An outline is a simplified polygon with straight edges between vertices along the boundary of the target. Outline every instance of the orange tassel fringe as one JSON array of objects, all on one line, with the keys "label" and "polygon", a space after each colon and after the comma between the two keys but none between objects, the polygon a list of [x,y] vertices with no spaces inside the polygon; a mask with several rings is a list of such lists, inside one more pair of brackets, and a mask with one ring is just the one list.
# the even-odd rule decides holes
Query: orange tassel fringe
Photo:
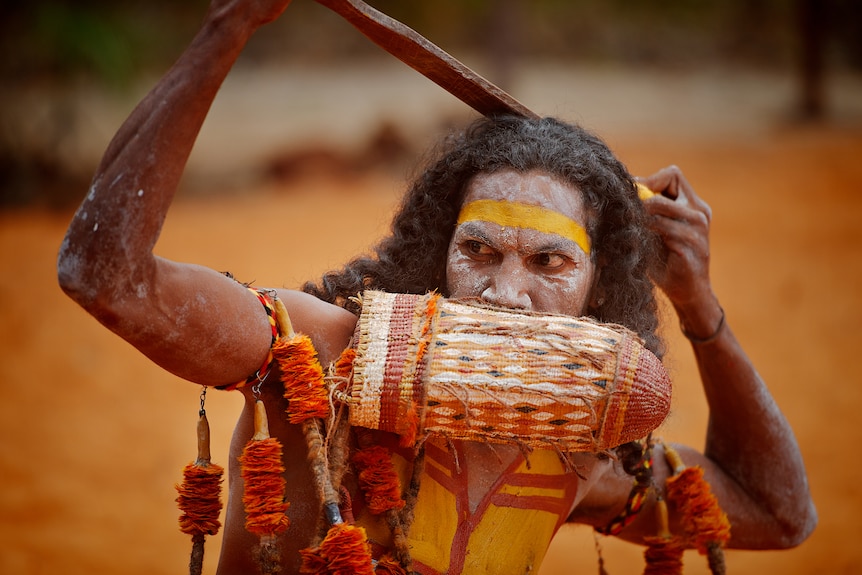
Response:
[{"label": "orange tassel fringe", "polygon": [[372,563],[371,551],[364,528],[342,523],[332,527],[324,540],[318,548],[302,550],[302,564],[300,568],[300,573],[316,575],[374,575],[374,569]]},{"label": "orange tassel fringe", "polygon": [[706,556],[711,572],[715,575],[723,575],[726,570],[723,548],[730,537],[730,524],[726,515],[720,508],[717,501],[704,477],[704,470],[699,467],[689,467],[667,480],[667,495],[669,500],[673,501],[681,513],[683,528],[693,544],[701,554]]},{"label": "orange tassel fringe", "polygon": [[352,372],[355,359],[357,354],[356,349],[352,348],[347,348],[341,354],[335,365],[335,375],[340,378],[349,379]]},{"label": "orange tassel fringe", "polygon": [[186,465],[183,471],[183,483],[176,487],[178,493],[177,502],[182,514],[179,520],[180,530],[184,533],[190,535],[200,534],[207,535],[216,535],[221,526],[219,518],[222,507],[220,496],[221,485],[224,471],[222,467],[211,463],[201,464],[196,462]]},{"label": "orange tassel fringe", "polygon": [[387,554],[379,560],[374,571],[375,575],[408,575],[408,571],[401,566],[398,561],[397,561]]},{"label": "orange tassel fringe", "polygon": [[[301,425],[308,449],[308,458],[321,503],[324,507],[337,512],[338,495],[332,483],[327,466],[324,439],[319,423],[330,414],[329,394],[325,385],[323,371],[312,343],[309,337],[294,332],[288,313],[282,301],[277,298],[274,302],[275,316],[279,332],[282,335],[273,347],[273,355],[279,365],[284,391],[284,396],[288,401],[287,413],[289,422]],[[340,517],[334,517],[329,521],[336,523],[341,521]]]},{"label": "orange tassel fringe", "polygon": [[730,539],[730,524],[725,513],[719,507],[718,502],[704,478],[704,470],[699,467],[688,467],[678,474],[669,478],[666,483],[668,499],[681,511],[683,528],[701,554],[706,554],[710,546],[716,544],[723,545]]},{"label": "orange tassel fringe", "polygon": [[290,504],[284,501],[285,481],[282,475],[285,469],[282,464],[282,447],[279,441],[273,437],[261,440],[251,441],[245,448],[240,460],[244,485],[243,501],[246,511],[246,529],[251,533],[258,535],[269,535],[283,532],[289,527],[289,519],[285,514]]},{"label": "orange tassel fringe", "polygon": [[258,399],[255,404],[255,412],[254,416],[255,432],[239,459],[244,486],[243,502],[246,513],[246,530],[260,537],[260,545],[257,551],[256,559],[262,573],[268,575],[280,572],[281,568],[280,552],[277,542],[277,535],[284,532],[289,526],[289,520],[286,514],[289,504],[285,497],[286,483],[282,475],[285,469],[282,463],[282,445],[277,439],[269,436],[268,423],[264,403]]},{"label": "orange tassel fringe", "polygon": [[314,418],[326,418],[329,414],[329,398],[324,382],[324,374],[311,340],[306,335],[298,334],[288,338],[281,338],[273,345],[272,352],[279,366],[284,386],[284,396],[288,401],[288,420],[292,423],[301,423]]},{"label": "orange tassel fringe", "polygon": [[255,434],[246,446],[239,459],[244,486],[243,502],[246,510],[246,529],[251,533],[261,536],[283,533],[289,527],[289,520],[285,513],[290,505],[285,500],[286,483],[282,475],[285,469],[282,463],[282,444],[275,438],[269,437],[264,403],[258,399],[255,406]]},{"label": "orange tassel fringe", "polygon": [[415,401],[411,401],[409,409],[405,412],[404,423],[405,431],[400,435],[399,444],[403,447],[410,447],[415,445],[419,428],[421,422],[418,408]]},{"label": "orange tassel fringe", "polygon": [[175,487],[179,493],[176,501],[182,514],[179,519],[179,525],[182,532],[192,536],[192,549],[189,565],[190,575],[199,575],[202,571],[205,535],[216,535],[220,527],[219,517],[222,507],[220,493],[223,474],[223,468],[210,462],[210,445],[209,426],[205,413],[202,407],[197,427],[198,445],[198,456],[195,462],[188,464],[183,470],[183,483]]},{"label": "orange tassel fringe", "polygon": [[390,510],[399,510],[404,507],[405,503],[401,496],[401,490],[398,476],[394,469],[388,449],[378,445],[358,450],[352,459],[358,470],[358,481],[369,509],[372,513],[378,515]]},{"label": "orange tassel fringe", "polygon": [[665,537],[645,537],[644,541],[648,546],[644,553],[646,564],[644,575],[681,575],[683,566],[683,554],[685,549],[683,543],[679,537],[663,538]]},{"label": "orange tassel fringe", "polygon": [[672,535],[669,528],[667,504],[664,499],[658,498],[655,507],[657,526],[657,535],[652,537],[644,537],[644,542],[647,546],[644,555],[646,562],[644,575],[681,575],[683,566],[683,556],[685,549],[684,541],[679,537]]},{"label": "orange tassel fringe", "polygon": [[323,554],[328,560],[329,572],[333,575],[354,575],[373,574],[371,552],[364,528],[346,524],[339,524],[332,528],[322,543],[321,548]]}]

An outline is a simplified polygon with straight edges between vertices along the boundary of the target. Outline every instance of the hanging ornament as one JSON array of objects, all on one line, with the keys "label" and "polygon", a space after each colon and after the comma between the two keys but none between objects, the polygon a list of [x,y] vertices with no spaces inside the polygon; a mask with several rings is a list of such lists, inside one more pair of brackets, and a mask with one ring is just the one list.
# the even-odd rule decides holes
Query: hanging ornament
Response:
[{"label": "hanging ornament", "polygon": [[656,535],[644,537],[644,542],[647,546],[644,555],[646,563],[644,575],[681,575],[683,567],[683,556],[685,548],[684,543],[679,536],[674,536],[670,531],[669,527],[667,503],[663,498],[659,497],[655,508],[658,526]]},{"label": "hanging ornament", "polygon": [[302,551],[303,562],[300,571],[304,573],[330,573],[360,575],[374,575],[370,549],[364,529],[344,522],[339,507],[339,495],[332,482],[327,463],[325,444],[321,430],[322,422],[330,413],[329,396],[325,385],[323,371],[309,336],[295,333],[283,302],[276,298],[274,304],[276,319],[280,336],[272,350],[273,356],[278,363],[284,388],[284,396],[288,402],[287,413],[289,422],[301,425],[308,449],[308,459],[326,520],[330,528],[319,547]]},{"label": "hanging ornament", "polygon": [[701,554],[706,555],[711,572],[715,575],[724,575],[725,569],[723,548],[730,537],[730,524],[726,515],[720,508],[717,500],[704,476],[704,470],[700,466],[686,467],[678,453],[672,447],[665,445],[666,458],[674,471],[673,475],[666,480],[667,499],[674,504],[680,512],[682,526],[689,540]]},{"label": "hanging ornament", "polygon": [[384,517],[392,536],[392,558],[403,568],[408,568],[412,563],[405,525],[401,513],[406,504],[401,494],[401,485],[388,448],[373,443],[370,431],[364,430],[357,433],[359,448],[352,459],[357,471],[357,480],[370,513]]},{"label": "hanging ornament", "polygon": [[179,519],[180,530],[192,537],[192,548],[189,565],[190,575],[200,575],[202,571],[205,535],[216,535],[220,527],[219,517],[222,507],[220,496],[221,484],[224,471],[222,467],[211,463],[210,444],[210,430],[204,407],[206,392],[205,386],[200,395],[199,419],[197,425],[197,439],[198,455],[195,461],[185,466],[183,470],[183,483],[175,487],[179,493],[176,501],[182,513]]},{"label": "hanging ornament", "polygon": [[254,434],[245,447],[243,453],[239,458],[244,486],[243,502],[246,513],[246,530],[261,537],[257,560],[262,573],[268,575],[281,571],[280,555],[276,541],[278,536],[288,528],[289,522],[286,512],[289,506],[285,496],[286,484],[283,475],[285,469],[282,462],[282,446],[278,439],[270,437],[265,405],[259,398],[259,383],[255,390]]}]

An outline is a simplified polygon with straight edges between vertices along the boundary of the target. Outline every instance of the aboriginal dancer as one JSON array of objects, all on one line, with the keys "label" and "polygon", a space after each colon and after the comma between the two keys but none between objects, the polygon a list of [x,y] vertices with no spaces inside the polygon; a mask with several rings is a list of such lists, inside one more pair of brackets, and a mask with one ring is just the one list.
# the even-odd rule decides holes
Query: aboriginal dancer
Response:
[{"label": "aboriginal dancer", "polygon": [[[569,521],[643,545],[649,573],[680,573],[683,549],[699,549],[715,572],[722,572],[722,549],[779,549],[798,545],[817,523],[794,433],[735,336],[709,279],[710,209],[675,166],[637,181],[601,139],[581,127],[556,119],[491,114],[445,138],[406,192],[388,235],[369,252],[297,290],[254,285],[202,266],[152,253],[198,132],[222,83],[253,33],[284,13],[288,0],[212,0],[199,31],[178,60],[136,107],[112,140],[59,249],[58,274],[61,288],[93,317],[166,370],[191,383],[245,396],[230,454],[219,574],[316,573],[535,574],[556,531]],[[708,432],[702,446],[664,445],[656,431],[669,411],[671,386],[663,366],[656,291],[665,294],[695,355],[709,412]],[[199,567],[203,538],[216,532],[218,474],[204,442],[180,494],[184,529],[194,540],[192,571]],[[259,245],[250,229],[248,250],[268,250],[274,269],[293,252],[315,248],[286,231],[282,245]],[[325,227],[327,214],[288,213],[283,219],[317,217]]]}]

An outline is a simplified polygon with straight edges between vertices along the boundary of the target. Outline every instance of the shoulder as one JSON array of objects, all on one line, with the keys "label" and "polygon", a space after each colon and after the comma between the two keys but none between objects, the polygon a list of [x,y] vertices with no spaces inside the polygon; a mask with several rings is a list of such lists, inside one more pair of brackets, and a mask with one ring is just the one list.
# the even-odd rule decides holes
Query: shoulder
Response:
[{"label": "shoulder", "polygon": [[309,294],[300,291],[280,289],[275,292],[284,303],[295,331],[307,335],[312,341],[319,354],[321,363],[325,365],[337,358],[344,349],[348,346],[356,326],[357,316],[341,307],[323,301]]},{"label": "shoulder", "polygon": [[605,527],[624,509],[633,484],[633,477],[624,471],[618,460],[605,456],[596,456],[595,464],[591,467],[588,478],[583,487],[583,494],[569,518],[569,522],[585,524],[598,528]]}]

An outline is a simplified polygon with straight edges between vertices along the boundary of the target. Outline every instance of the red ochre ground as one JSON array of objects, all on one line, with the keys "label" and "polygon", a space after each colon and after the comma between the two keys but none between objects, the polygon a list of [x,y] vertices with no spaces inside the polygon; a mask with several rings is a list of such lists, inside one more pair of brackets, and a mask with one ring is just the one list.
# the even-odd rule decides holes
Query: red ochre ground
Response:
[{"label": "red ochre ground", "polygon": [[[685,110],[704,124],[666,123],[673,113],[657,89],[643,106],[656,106],[653,117],[647,108],[624,129],[604,107],[575,117],[597,126],[635,174],[646,174],[670,163],[678,164],[713,210],[712,277],[727,317],[794,428],[806,462],[821,522],[810,539],[796,549],[780,552],[728,552],[728,573],[845,574],[862,572],[862,493],[858,447],[862,444],[862,377],[859,372],[862,269],[862,130],[841,118],[818,125],[791,124],[755,109],[731,106]],[[186,571],[190,541],[178,531],[174,488],[183,466],[194,457],[199,388],[163,372],[95,322],[62,294],[55,279],[55,257],[71,213],[26,209],[0,212],[0,435],[0,572],[10,574],[174,574]],[[354,177],[307,177],[297,180],[241,185],[238,193],[207,196],[192,193],[179,198],[170,213],[156,251],[165,257],[204,264],[264,286],[294,286],[340,264],[386,232],[388,216],[400,193],[402,179],[378,171]],[[666,439],[702,445],[707,412],[689,350],[668,317],[669,363],[675,382],[673,413],[659,434]],[[598,564],[592,532],[584,527],[566,527],[552,545],[540,574],[596,573]],[[225,464],[228,441],[240,404],[239,396],[210,391],[207,401],[215,461]],[[641,547],[602,537],[605,566],[611,575],[639,573],[643,566]],[[205,573],[215,573],[219,537],[208,538]],[[706,573],[705,559],[690,551],[686,556],[686,574]],[[713,92],[702,90],[693,99],[721,101]],[[544,113],[566,115],[565,108],[548,108]],[[197,165],[208,165],[205,144]],[[600,75],[598,82],[626,84]],[[745,99],[728,89],[730,101]],[[220,134],[217,119],[208,134]]]}]

